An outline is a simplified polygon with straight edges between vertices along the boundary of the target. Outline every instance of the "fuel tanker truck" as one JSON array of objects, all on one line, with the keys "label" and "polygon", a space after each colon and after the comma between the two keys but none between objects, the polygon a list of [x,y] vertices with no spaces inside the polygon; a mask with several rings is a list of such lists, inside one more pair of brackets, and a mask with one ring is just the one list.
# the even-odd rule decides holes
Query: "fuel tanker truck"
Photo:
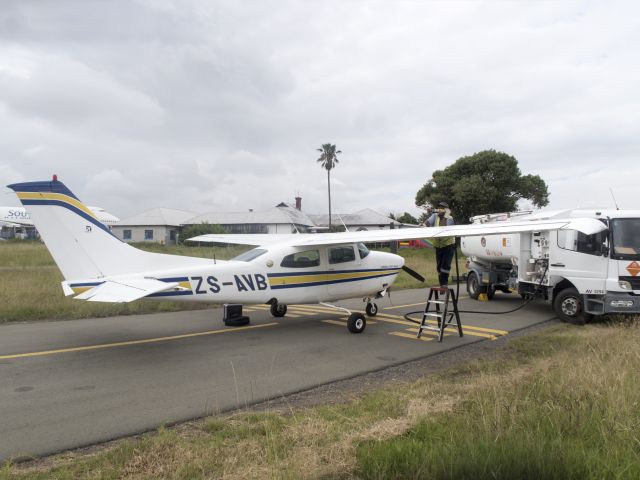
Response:
[{"label": "fuel tanker truck", "polygon": [[515,220],[562,218],[595,218],[603,222],[608,228],[591,236],[574,230],[561,230],[513,234],[461,237],[462,252],[467,258],[467,290],[471,298],[477,299],[482,295],[492,300],[497,291],[520,294],[524,298],[541,297],[550,302],[559,318],[567,322],[583,324],[591,320],[593,316],[611,313],[640,313],[640,210],[579,210],[549,212],[519,212],[476,216],[471,219],[472,223],[488,223]]}]

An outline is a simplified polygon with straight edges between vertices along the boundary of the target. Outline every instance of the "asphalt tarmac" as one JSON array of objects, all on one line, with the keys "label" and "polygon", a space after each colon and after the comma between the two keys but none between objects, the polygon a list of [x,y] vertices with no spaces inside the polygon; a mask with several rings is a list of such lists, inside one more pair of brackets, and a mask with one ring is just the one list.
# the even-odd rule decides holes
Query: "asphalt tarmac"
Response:
[{"label": "asphalt tarmac", "polygon": [[[164,423],[173,423],[246,406],[327,383],[421,358],[474,342],[489,341],[555,317],[551,308],[542,302],[534,302],[515,313],[504,315],[462,314],[463,338],[452,327],[440,344],[430,331],[417,340],[416,326],[403,320],[404,312],[424,309],[426,290],[409,290],[393,293],[392,297],[378,300],[379,314],[369,320],[363,334],[351,334],[346,329],[346,313],[321,306],[290,306],[285,318],[273,318],[264,306],[244,308],[251,319],[251,325],[236,328],[223,326],[221,308],[195,311],[82,320],[9,324],[0,326],[0,461],[10,458],[45,455],[150,430]],[[521,304],[520,297],[498,293],[492,302],[476,302],[461,296],[460,309],[491,311],[509,310]],[[362,311],[364,304],[358,299],[338,303]]]}]

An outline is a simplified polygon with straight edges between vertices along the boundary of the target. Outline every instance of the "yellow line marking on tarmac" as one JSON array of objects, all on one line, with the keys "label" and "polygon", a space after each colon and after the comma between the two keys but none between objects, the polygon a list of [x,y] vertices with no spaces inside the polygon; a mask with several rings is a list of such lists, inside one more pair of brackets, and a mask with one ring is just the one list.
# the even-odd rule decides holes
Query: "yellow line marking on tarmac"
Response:
[{"label": "yellow line marking on tarmac", "polygon": [[[485,332],[489,334],[494,334],[486,337],[492,336],[501,336],[508,335],[509,331],[488,328],[471,325],[463,323],[463,331],[471,330],[481,332]],[[402,322],[405,324],[415,326],[416,324],[407,321],[401,316],[386,314],[378,314],[376,318],[380,317],[392,319],[399,319],[392,323],[397,323]],[[428,320],[427,323],[437,325],[437,321],[433,320]]]},{"label": "yellow line marking on tarmac", "polygon": [[345,312],[340,310],[322,306],[318,305],[292,305],[291,308],[292,308],[304,311],[320,312],[327,313],[335,313],[342,314]]},{"label": "yellow line marking on tarmac", "polygon": [[[439,333],[435,331],[431,330],[423,330],[422,335],[431,335],[435,337],[439,337]],[[414,338],[417,336],[418,330],[417,328],[409,328],[404,331],[411,332],[414,336]],[[447,332],[446,333],[446,329],[442,337],[446,336],[450,336],[454,334],[453,333]],[[457,332],[456,330],[456,334],[457,336]]]},{"label": "yellow line marking on tarmac", "polygon": [[416,335],[408,333],[400,332],[390,332],[387,334],[405,338],[409,338],[413,340],[418,340],[426,342],[431,341],[435,339],[435,337],[422,337],[418,339]]},{"label": "yellow line marking on tarmac", "polygon": [[[347,323],[346,319],[334,320],[326,319],[324,319],[320,322],[333,324],[336,325],[345,326],[348,324]],[[368,320],[367,320],[366,324],[369,325],[374,325],[378,323],[379,322]]]},{"label": "yellow line marking on tarmac", "polygon": [[347,323],[346,321],[332,320],[322,320],[323,323],[326,323],[339,326],[344,327],[348,324]]},{"label": "yellow line marking on tarmac", "polygon": [[[487,338],[491,340],[495,340],[498,338],[497,336],[484,333],[470,331],[466,330],[463,325],[463,331],[464,335],[476,336],[478,337]],[[437,332],[430,330],[423,330],[423,334],[428,333],[437,335]],[[417,335],[418,332],[418,328],[406,329],[412,332]],[[449,333],[445,333],[445,336],[452,335],[454,331],[452,329]],[[454,325],[449,326],[454,328]],[[457,329],[454,333],[457,334]]]},{"label": "yellow line marking on tarmac", "polygon": [[[425,301],[418,303],[402,305],[387,307],[383,308],[383,310],[388,310],[402,308],[406,307],[421,306],[425,306],[426,304],[426,299]],[[467,296],[461,296],[457,299],[460,300],[470,298]]]},{"label": "yellow line marking on tarmac", "polygon": [[59,349],[17,354],[6,355],[0,356],[0,360],[5,359],[10,359],[50,355],[63,353],[93,350],[151,343],[203,336],[246,330],[268,327],[278,325],[278,322],[271,322],[273,323],[240,327],[234,327],[229,329],[200,332],[162,337],[111,343]]},{"label": "yellow line marking on tarmac", "polygon": [[[270,306],[264,305],[253,305],[250,307],[243,307],[243,311],[249,312],[264,311],[270,310]],[[288,313],[284,317],[298,318],[301,316],[300,315]]]}]

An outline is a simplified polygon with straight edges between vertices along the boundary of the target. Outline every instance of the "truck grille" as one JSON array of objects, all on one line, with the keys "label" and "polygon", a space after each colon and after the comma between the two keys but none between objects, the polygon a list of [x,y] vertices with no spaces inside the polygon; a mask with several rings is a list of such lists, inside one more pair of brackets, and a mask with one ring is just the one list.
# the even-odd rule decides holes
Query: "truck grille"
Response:
[{"label": "truck grille", "polygon": [[631,276],[620,276],[619,279],[621,281],[626,281],[630,283],[632,287],[633,290],[640,290],[640,276],[633,277]]}]

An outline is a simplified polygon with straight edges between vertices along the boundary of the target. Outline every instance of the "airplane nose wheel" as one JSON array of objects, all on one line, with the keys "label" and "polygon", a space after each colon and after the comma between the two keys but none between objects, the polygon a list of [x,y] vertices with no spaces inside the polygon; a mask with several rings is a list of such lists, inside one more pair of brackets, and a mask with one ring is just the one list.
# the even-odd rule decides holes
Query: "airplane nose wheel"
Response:
[{"label": "airplane nose wheel", "polygon": [[287,310],[287,304],[273,303],[270,307],[270,312],[273,317],[282,317],[286,314]]},{"label": "airplane nose wheel", "polygon": [[361,333],[365,330],[366,324],[366,319],[364,315],[360,313],[353,313],[348,317],[347,324],[348,330],[352,333]]},{"label": "airplane nose wheel", "polygon": [[367,303],[366,308],[366,312],[367,316],[372,317],[376,316],[378,312],[378,308],[377,304],[373,303],[369,302],[371,303]]}]

